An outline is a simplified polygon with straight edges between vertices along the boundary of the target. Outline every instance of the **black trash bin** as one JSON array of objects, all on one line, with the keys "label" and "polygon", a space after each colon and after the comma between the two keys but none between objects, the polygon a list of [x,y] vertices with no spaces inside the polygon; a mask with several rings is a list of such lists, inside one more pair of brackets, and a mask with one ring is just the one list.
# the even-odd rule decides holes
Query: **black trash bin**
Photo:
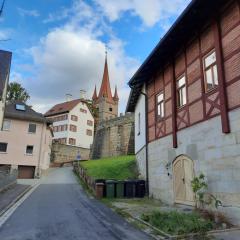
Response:
[{"label": "black trash bin", "polygon": [[129,198],[133,198],[135,197],[136,187],[136,183],[135,185],[136,181],[134,180],[126,180],[125,183],[125,197]]},{"label": "black trash bin", "polygon": [[145,180],[136,180],[136,189],[135,196],[138,198],[143,198],[145,195]]},{"label": "black trash bin", "polygon": [[99,183],[103,183],[104,184],[103,189],[103,197],[106,197],[106,180],[104,179],[96,179],[95,182],[95,184]]},{"label": "black trash bin", "polygon": [[116,184],[116,198],[123,198],[124,196],[124,181],[117,181]]}]

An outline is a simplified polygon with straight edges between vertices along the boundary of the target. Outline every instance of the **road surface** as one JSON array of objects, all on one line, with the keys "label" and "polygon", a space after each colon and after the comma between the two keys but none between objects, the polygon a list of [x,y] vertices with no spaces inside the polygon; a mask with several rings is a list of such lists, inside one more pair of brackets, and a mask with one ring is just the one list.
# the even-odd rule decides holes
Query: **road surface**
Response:
[{"label": "road surface", "polygon": [[81,187],[77,182],[71,168],[59,168],[51,171],[41,182],[39,186],[15,211],[2,226],[0,229],[0,239],[3,240],[146,240],[150,238],[142,232],[129,225],[126,221],[99,202],[94,199],[90,199],[83,191]]}]

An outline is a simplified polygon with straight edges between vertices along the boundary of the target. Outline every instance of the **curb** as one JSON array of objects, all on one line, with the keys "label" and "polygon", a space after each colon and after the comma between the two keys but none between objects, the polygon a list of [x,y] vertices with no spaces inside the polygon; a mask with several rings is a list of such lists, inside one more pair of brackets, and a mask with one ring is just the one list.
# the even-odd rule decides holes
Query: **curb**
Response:
[{"label": "curb", "polygon": [[29,185],[31,186],[28,187],[20,194],[11,202],[0,212],[0,217],[4,215],[5,211],[6,213],[7,211],[8,210],[17,202],[29,191],[31,190],[33,186]]},{"label": "curb", "polygon": [[[160,239],[176,239],[184,237],[192,237],[197,236],[200,234],[198,233],[193,233],[182,235],[170,235],[164,232],[148,223],[136,217],[130,217],[138,221],[143,224],[144,224],[149,227],[161,234],[164,236],[157,236],[159,240]],[[231,228],[222,230],[217,230],[207,231],[206,234],[208,236],[214,236],[214,234],[221,233],[225,233],[229,232],[236,231],[240,230],[240,227],[235,227]]]}]

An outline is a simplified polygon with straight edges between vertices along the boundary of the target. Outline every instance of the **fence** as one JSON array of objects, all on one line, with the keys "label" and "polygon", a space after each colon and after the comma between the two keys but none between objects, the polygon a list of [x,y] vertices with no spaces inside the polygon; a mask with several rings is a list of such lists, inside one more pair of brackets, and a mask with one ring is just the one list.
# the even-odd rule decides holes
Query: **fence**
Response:
[{"label": "fence", "polygon": [[89,188],[90,189],[94,192],[95,192],[95,179],[87,175],[86,170],[77,163],[79,162],[74,162],[73,166],[75,173],[77,173],[83,181]]}]

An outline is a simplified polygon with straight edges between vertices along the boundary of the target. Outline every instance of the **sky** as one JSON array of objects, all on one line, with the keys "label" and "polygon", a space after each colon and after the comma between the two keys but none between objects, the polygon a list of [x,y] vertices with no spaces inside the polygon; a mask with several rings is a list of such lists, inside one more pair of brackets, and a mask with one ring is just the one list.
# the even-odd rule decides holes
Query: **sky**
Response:
[{"label": "sky", "polygon": [[30,94],[31,98],[28,102],[37,111],[44,113],[55,104],[65,101],[65,94],[70,93],[74,98],[79,98],[81,89],[87,90],[87,96],[91,98],[95,84],[99,92],[103,72],[106,46],[108,50],[108,65],[112,92],[117,85],[120,99],[119,106],[121,112],[125,112],[126,104],[130,90],[127,83],[156,45],[188,4],[190,0],[100,0],[6,0],[3,14],[0,20],[0,48],[13,52],[10,81],[16,81],[22,84]]}]

